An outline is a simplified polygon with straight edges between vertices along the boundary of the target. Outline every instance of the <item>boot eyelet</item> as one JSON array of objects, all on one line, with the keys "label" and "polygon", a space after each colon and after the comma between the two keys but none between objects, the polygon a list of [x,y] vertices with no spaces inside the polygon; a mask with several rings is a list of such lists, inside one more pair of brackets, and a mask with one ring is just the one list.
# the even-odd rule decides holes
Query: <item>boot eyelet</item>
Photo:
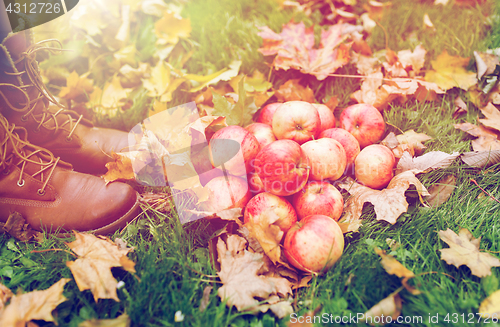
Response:
[{"label": "boot eyelet", "polygon": [[73,139],[72,137],[67,137],[65,138],[66,142],[70,143]]},{"label": "boot eyelet", "polygon": [[33,128],[33,133],[39,133],[40,132],[40,128],[35,128],[34,130]]},{"label": "boot eyelet", "polygon": [[23,187],[25,185],[25,181],[23,178],[21,182],[18,181],[17,184],[19,187]]},{"label": "boot eyelet", "polygon": [[28,121],[28,117],[25,117],[23,114],[21,117],[21,121],[24,122]]},{"label": "boot eyelet", "polygon": [[45,195],[45,191],[43,191],[40,189],[38,189],[37,192],[38,195],[41,196]]},{"label": "boot eyelet", "polygon": [[10,169],[5,170],[3,171],[3,175],[7,176],[8,175],[10,174]]}]

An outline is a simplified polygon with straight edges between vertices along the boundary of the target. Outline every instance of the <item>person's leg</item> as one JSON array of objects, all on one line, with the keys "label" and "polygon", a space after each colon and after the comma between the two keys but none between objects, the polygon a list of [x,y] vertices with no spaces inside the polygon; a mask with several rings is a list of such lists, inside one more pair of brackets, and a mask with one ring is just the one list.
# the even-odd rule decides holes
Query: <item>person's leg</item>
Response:
[{"label": "person's leg", "polygon": [[7,13],[5,9],[4,1],[0,1],[0,44],[8,34],[12,31],[9,19]]}]

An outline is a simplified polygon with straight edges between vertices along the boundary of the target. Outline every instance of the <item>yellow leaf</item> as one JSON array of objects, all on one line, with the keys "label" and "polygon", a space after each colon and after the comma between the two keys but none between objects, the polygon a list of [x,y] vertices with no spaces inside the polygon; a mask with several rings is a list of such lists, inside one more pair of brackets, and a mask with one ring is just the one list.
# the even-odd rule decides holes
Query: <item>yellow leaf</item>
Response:
[{"label": "yellow leaf", "polygon": [[480,108],[481,112],[486,116],[486,119],[479,119],[479,120],[484,126],[495,129],[495,130],[500,131],[500,111],[490,102],[488,105],[483,108]]},{"label": "yellow leaf", "polygon": [[116,73],[110,82],[106,83],[102,91],[97,87],[95,89],[90,98],[92,103],[95,105],[101,106],[105,108],[119,108],[124,102],[128,97],[132,89],[124,89],[120,83],[120,79]]},{"label": "yellow leaf", "polygon": [[98,320],[96,319],[85,321],[79,324],[78,327],[129,327],[130,325],[130,319],[128,315],[126,314],[122,314],[122,315],[114,319],[102,319]]},{"label": "yellow leaf", "polygon": [[500,316],[500,290],[498,290],[494,292],[484,300],[482,302],[479,308],[479,314],[484,318],[490,318],[495,314],[498,316],[496,317]]},{"label": "yellow leaf", "polygon": [[274,212],[274,208],[272,207],[265,211],[257,222],[252,219],[244,225],[249,231],[249,237],[255,238],[261,246],[265,254],[276,264],[280,260],[281,252],[280,243],[285,233],[278,226],[273,224],[281,218]]},{"label": "yellow leaf", "polygon": [[114,161],[106,163],[106,167],[108,170],[105,175],[102,176],[106,183],[109,183],[118,180],[135,180],[135,175],[134,170],[131,159],[126,156],[112,152],[111,154],[114,160]]},{"label": "yellow leaf", "polygon": [[89,73],[79,76],[74,70],[66,79],[66,87],[62,87],[60,92],[59,97],[73,100],[78,97],[82,95],[86,95],[91,93],[94,88],[93,84],[93,80],[87,78]]},{"label": "yellow leaf", "polygon": [[168,43],[175,44],[179,41],[179,38],[186,38],[190,36],[191,26],[190,19],[184,19],[181,17],[170,11],[165,11],[163,17],[155,23],[155,33],[157,37],[157,43],[163,45]]},{"label": "yellow leaf", "polygon": [[401,278],[410,277],[410,278],[415,276],[413,272],[409,270],[405,267],[391,255],[387,255],[384,251],[378,248],[375,248],[375,252],[382,258],[381,264],[384,268],[388,274],[395,275]]},{"label": "yellow leaf", "polygon": [[28,293],[13,296],[9,305],[1,312],[0,321],[0,326],[16,326],[24,327],[30,320],[43,320],[49,322],[53,322],[54,320],[52,312],[58,305],[67,299],[62,295],[65,284],[71,280],[63,278],[46,290],[40,291],[36,290]]},{"label": "yellow leaf", "polygon": [[480,252],[479,248],[480,242],[480,238],[476,240],[466,228],[461,228],[458,235],[450,229],[438,232],[440,239],[447,243],[451,248],[440,249],[441,253],[441,259],[447,262],[448,264],[456,266],[458,269],[461,265],[465,265],[470,268],[472,274],[479,277],[483,277],[491,275],[491,268],[500,266],[500,260],[488,253]]},{"label": "yellow leaf", "polygon": [[447,90],[456,87],[466,90],[477,83],[476,74],[465,69],[469,62],[469,58],[464,58],[457,56],[450,56],[445,49],[435,60],[431,61],[432,67],[434,70],[427,71],[425,78],[426,81],[436,83],[441,89]]},{"label": "yellow leaf", "polygon": [[143,86],[149,91],[148,96],[153,97],[160,97],[160,102],[168,102],[172,100],[172,93],[186,80],[183,78],[173,78],[171,75],[171,70],[169,65],[163,61],[159,61],[156,66],[152,70],[150,79],[142,79]]},{"label": "yellow leaf", "polygon": [[72,273],[80,291],[90,289],[96,302],[99,299],[112,299],[119,301],[116,291],[118,283],[111,273],[111,267],[121,267],[127,271],[131,272],[135,272],[135,263],[126,256],[133,248],[120,249],[117,244],[105,237],[97,237],[91,234],[87,234],[75,232],[76,241],[66,244],[69,248],[79,256],[75,261],[67,261],[66,264]]},{"label": "yellow leaf", "polygon": [[229,64],[229,66],[215,73],[209,75],[203,76],[201,75],[187,74],[182,77],[202,84],[189,90],[189,92],[197,92],[203,89],[204,87],[218,83],[220,81],[228,81],[237,76],[239,72],[240,67],[242,63],[241,61],[234,61]]}]

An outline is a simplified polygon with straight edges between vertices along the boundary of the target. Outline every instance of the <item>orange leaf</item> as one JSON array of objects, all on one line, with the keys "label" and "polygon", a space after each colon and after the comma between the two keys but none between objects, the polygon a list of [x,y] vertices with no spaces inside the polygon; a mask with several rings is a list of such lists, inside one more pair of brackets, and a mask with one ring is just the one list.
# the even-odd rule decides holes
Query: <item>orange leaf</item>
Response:
[{"label": "orange leaf", "polygon": [[135,175],[131,159],[126,156],[112,152],[111,155],[113,156],[114,162],[110,162],[106,163],[106,167],[108,170],[105,175],[102,176],[107,183],[109,183],[118,180],[135,180]]},{"label": "orange leaf", "polygon": [[300,79],[292,79],[281,85],[279,89],[275,92],[275,96],[276,96],[279,102],[296,101],[303,101],[313,103],[315,102],[314,93],[308,86],[304,87],[299,83]]},{"label": "orange leaf", "polygon": [[447,90],[456,87],[466,90],[477,83],[476,74],[465,69],[469,62],[469,58],[463,58],[459,56],[450,56],[445,49],[436,59],[431,62],[433,70],[426,71],[425,80],[427,81],[436,83],[441,89]]}]

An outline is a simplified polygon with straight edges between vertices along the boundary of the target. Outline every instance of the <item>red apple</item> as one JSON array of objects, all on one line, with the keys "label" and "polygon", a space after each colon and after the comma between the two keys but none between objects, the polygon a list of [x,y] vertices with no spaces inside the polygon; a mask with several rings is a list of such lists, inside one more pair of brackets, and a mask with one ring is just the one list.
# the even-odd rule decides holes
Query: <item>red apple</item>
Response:
[{"label": "red apple", "polygon": [[244,128],[255,136],[261,147],[261,148],[277,140],[272,130],[271,126],[263,123],[253,123]]},{"label": "red apple", "polygon": [[207,183],[205,187],[208,191],[209,194],[208,199],[205,204],[207,211],[215,212],[219,212],[226,209],[235,208],[244,208],[252,196],[245,179],[230,175],[220,176],[214,178]]},{"label": "red apple", "polygon": [[312,181],[307,183],[303,189],[293,195],[292,204],[296,211],[299,220],[310,215],[324,215],[338,221],[343,211],[344,200],[340,192],[332,185],[327,182]]},{"label": "red apple", "polygon": [[[240,126],[233,125],[222,128],[213,135],[210,141],[209,148],[210,159],[213,166],[215,167],[219,167],[223,164],[225,169],[232,175],[241,176],[245,175],[252,170],[252,162],[260,150],[260,145],[255,136]],[[231,142],[226,142],[222,140],[232,140],[239,143],[239,150],[236,148],[238,144]]]},{"label": "red apple", "polygon": [[257,173],[255,171],[251,172],[247,175],[247,179],[250,190],[253,194],[258,194],[264,192],[265,192],[264,186],[260,178]]},{"label": "red apple", "polygon": [[303,188],[309,176],[309,160],[298,143],[291,140],[278,140],[264,147],[259,153],[255,159],[254,163],[254,167],[262,182],[266,191],[281,196],[287,196],[295,193]]},{"label": "red apple", "polygon": [[335,180],[339,179],[343,174],[346,167],[346,154],[342,145],[334,139],[326,138],[305,142],[301,147],[309,159],[311,168],[310,175],[310,179],[315,180],[322,180],[326,179]]},{"label": "red apple", "polygon": [[368,187],[375,189],[381,189],[388,185],[393,177],[393,169],[395,165],[395,158],[392,151],[384,145],[374,144],[363,149],[355,159],[355,176],[358,181]]},{"label": "red apple", "polygon": [[335,117],[332,111],[326,105],[322,104],[312,104],[318,111],[319,117],[320,115],[320,120],[321,124],[320,131],[321,132],[328,129],[333,128],[336,126],[336,122]]},{"label": "red apple", "polygon": [[300,101],[290,101],[282,104],[276,111],[273,117],[272,128],[275,135],[278,140],[285,139],[293,140],[300,144],[302,144],[316,137],[319,133],[321,125],[320,117],[317,109],[308,102]]},{"label": "red apple", "polygon": [[340,116],[340,127],[346,130],[354,136],[358,141],[361,148],[362,148],[380,141],[385,131],[385,123],[382,114],[373,106],[369,104],[355,104],[344,109]]},{"label": "red apple", "polygon": [[263,192],[255,196],[250,200],[245,208],[244,217],[244,222],[247,223],[252,220],[255,223],[263,222],[264,224],[267,219],[272,218],[268,216],[271,211],[279,217],[273,224],[278,226],[283,232],[287,232],[292,225],[296,223],[297,217],[295,210],[289,202],[282,197],[267,192]]},{"label": "red apple", "polygon": [[344,247],[344,239],[342,231],[336,221],[325,215],[312,215],[304,218],[291,227],[285,236],[284,245],[284,252],[287,259],[292,265],[301,270],[309,272],[320,272],[325,271],[332,267],[337,260],[341,257]]},{"label": "red apple", "polygon": [[339,128],[332,128],[324,131],[318,136],[321,138],[331,138],[337,141],[342,144],[346,153],[347,163],[347,167],[353,164],[356,157],[360,151],[360,147],[359,143],[355,137],[347,131],[343,129]]},{"label": "red apple", "polygon": [[272,120],[275,112],[278,107],[282,105],[282,103],[270,103],[262,108],[260,111],[259,118],[258,116],[257,122],[266,124],[271,126],[272,124]]}]

